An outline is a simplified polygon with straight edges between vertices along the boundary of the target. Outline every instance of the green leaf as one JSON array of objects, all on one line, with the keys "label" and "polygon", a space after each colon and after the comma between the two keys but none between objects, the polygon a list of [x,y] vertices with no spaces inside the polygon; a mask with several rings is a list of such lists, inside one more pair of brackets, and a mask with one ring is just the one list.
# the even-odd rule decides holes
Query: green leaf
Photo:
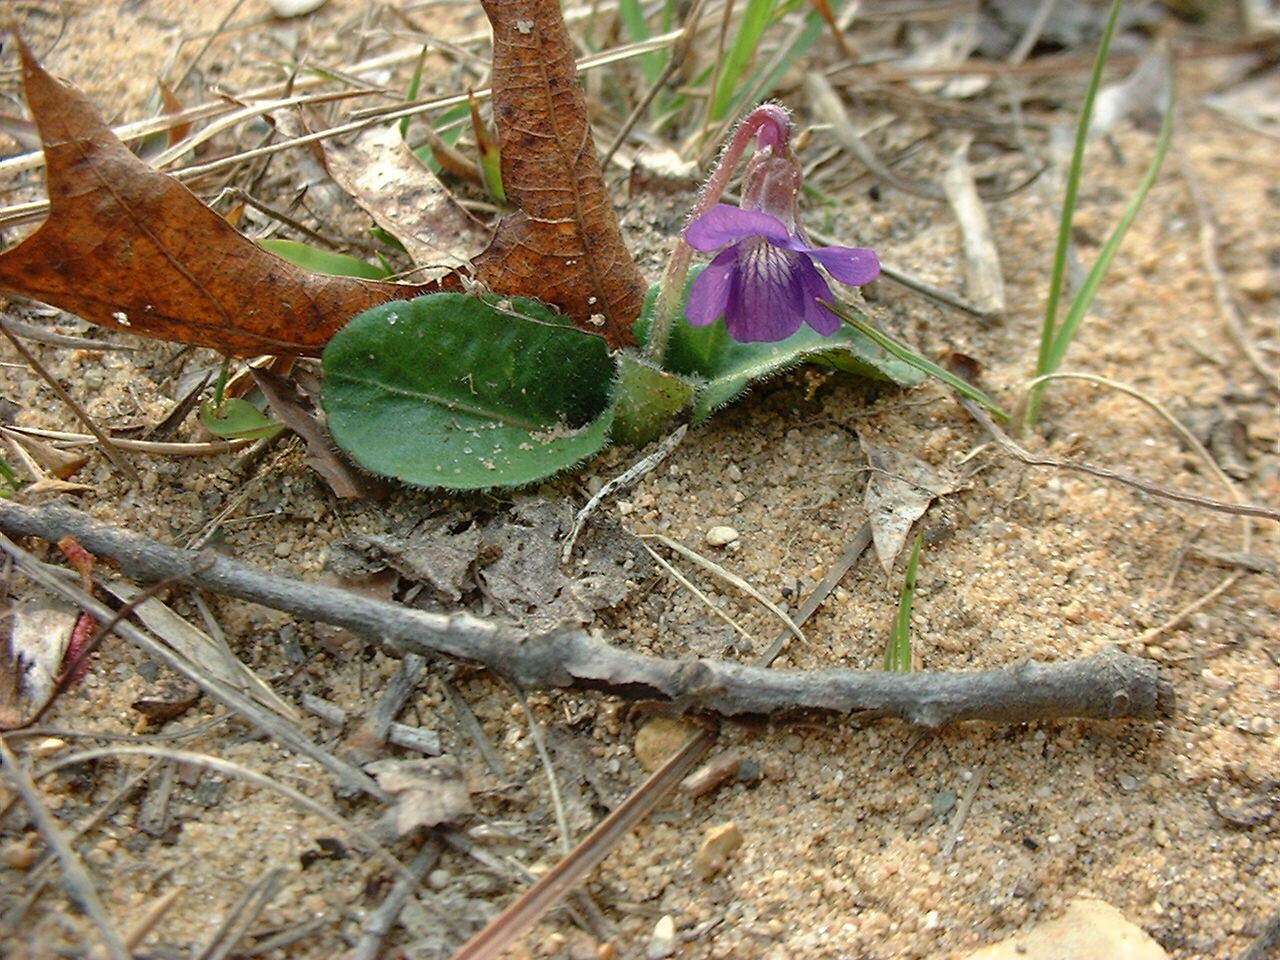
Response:
[{"label": "green leaf", "polygon": [[753,59],[759,47],[763,32],[772,21],[776,0],[748,0],[737,33],[725,54],[721,69],[715,83],[711,98],[710,119],[714,121],[723,120],[731,114],[731,107],[740,88],[743,74]]},{"label": "green leaf", "polygon": [[888,352],[922,373],[934,377],[962,395],[985,407],[1001,420],[1007,420],[1008,416],[983,392],[966,381],[933,363],[875,328],[868,318],[850,304],[837,302],[832,302],[827,305],[854,330],[872,340]]},{"label": "green leaf", "polygon": [[358,277],[369,279],[383,279],[389,275],[383,268],[344,254],[318,249],[296,241],[285,239],[268,239],[259,241],[259,245],[273,254],[307,269],[332,275]]},{"label": "green leaf", "polygon": [[[668,345],[664,365],[670,372],[702,382],[694,403],[694,423],[706,420],[714,411],[740,397],[751,382],[772,376],[800,362],[810,361],[869,378],[885,380],[904,386],[916,386],[924,377],[909,364],[895,358],[859,332],[844,326],[831,336],[823,336],[806,325],[788,339],[773,343],[739,343],[731,338],[722,319],[706,327],[693,328],[684,318],[689,289],[702,267],[691,268],[684,299]],[[644,343],[658,295],[657,284],[649,290],[642,314],[634,326],[638,342]]]},{"label": "green leaf", "polygon": [[283,429],[282,425],[266,416],[249,402],[240,398],[227,398],[218,403],[209,400],[201,406],[199,418],[202,424],[213,435],[228,439],[242,439],[268,437]]},{"label": "green leaf", "polygon": [[690,403],[694,395],[694,385],[683,378],[658,368],[649,361],[632,352],[625,352],[620,356],[618,382],[615,389],[616,411],[611,438],[617,442],[638,446],[652,441],[668,429],[674,417]]},{"label": "green leaf", "polygon": [[364,468],[420,486],[467,489],[528,484],[568,468],[605,446],[614,415],[610,397],[616,369],[603,340],[577,330],[543,304],[526,298],[499,302],[456,293],[440,293],[378,306],[355,317],[329,343],[323,355],[325,378],[322,399],[333,439]]},{"label": "green leaf", "polygon": [[884,670],[894,672],[909,672],[911,668],[911,649],[910,626],[912,608],[917,584],[917,573],[923,537],[922,533],[916,537],[907,567],[897,615],[884,654]]}]

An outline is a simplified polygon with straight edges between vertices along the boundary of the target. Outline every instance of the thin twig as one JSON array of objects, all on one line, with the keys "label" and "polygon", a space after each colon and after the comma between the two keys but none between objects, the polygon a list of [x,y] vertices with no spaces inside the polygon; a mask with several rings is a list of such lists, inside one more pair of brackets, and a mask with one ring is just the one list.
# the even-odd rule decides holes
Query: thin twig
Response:
[{"label": "thin twig", "polygon": [[[860,718],[897,717],[930,727],[974,718],[1010,722],[1057,717],[1157,717],[1173,710],[1173,691],[1154,663],[1107,648],[1089,658],[1050,664],[1022,663],[1012,668],[958,673],[927,671],[896,673],[844,669],[774,670],[715,660],[668,660],[602,642],[585,631],[564,629],[541,634],[462,613],[439,614],[263,572],[216,553],[180,550],[100,522],[83,513],[58,505],[32,506],[0,501],[0,528],[16,536],[35,536],[55,541],[70,534],[95,555],[116,558],[125,574],[149,582],[168,578],[340,627],[400,650],[482,664],[526,690],[578,688],[609,692],[626,698],[665,701],[687,710],[733,715],[793,714],[798,711],[857,712]],[[67,587],[45,573],[40,564],[6,538],[0,537],[0,548],[62,591]],[[337,761],[303,737],[294,747],[330,766]],[[262,708],[239,700],[235,709],[255,719]],[[200,681],[233,705],[225,690],[202,677]],[[181,662],[152,642],[153,656]],[[94,602],[72,594],[81,604]]]},{"label": "thin twig", "polygon": [[[872,543],[872,531],[869,523],[860,527],[836,561],[801,605],[794,619],[797,624],[802,627]],[[767,667],[775,660],[791,636],[790,632],[783,630],[774,640],[768,649],[764,651],[756,662],[758,666]]]},{"label": "thin twig", "polygon": [[659,542],[700,566],[709,572],[754,598],[778,618],[792,634],[796,638],[807,645],[809,641],[800,628],[789,616],[751,584],[743,578],[715,562],[671,538],[661,534],[640,534],[641,539],[651,539]]},{"label": "thin twig", "polygon": [[956,812],[941,849],[940,862],[945,865],[952,856],[970,812],[975,798],[985,778],[986,768],[984,764],[973,772],[959,803]]},{"label": "thin twig", "polygon": [[420,882],[438,861],[441,853],[441,845],[435,837],[429,836],[407,869],[407,873],[397,878],[382,903],[364,924],[360,938],[351,956],[351,960],[376,960],[383,940],[393,927]]},{"label": "thin twig", "polygon": [[43,802],[30,774],[19,763],[4,738],[0,736],[0,759],[7,777],[27,808],[33,822],[48,846],[53,850],[61,864],[64,879],[70,895],[96,925],[111,960],[128,960],[128,952],[121,937],[110,921],[92,880],[81,859],[64,836],[56,820]]},{"label": "thin twig", "polygon": [[246,891],[230,908],[203,948],[195,954],[193,960],[224,960],[247,932],[249,927],[269,904],[276,894],[284,873],[280,867],[273,867],[260,880]]},{"label": "thin twig", "polygon": [[975,403],[957,395],[956,399],[991,436],[1003,450],[1026,464],[1070,470],[1116,481],[1151,495],[1232,515],[1263,518],[1280,521],[1280,510],[1258,504],[1233,503],[1178,490],[1138,478],[1124,472],[1088,463],[1032,453],[1015,442]]},{"label": "thin twig", "polygon": [[607,817],[572,851],[454,955],[453,960],[493,960],[604,860],[613,847],[669,793],[675,788],[715,742],[716,731],[708,729],[698,732],[675,754]]},{"label": "thin twig", "polygon": [[660,555],[641,539],[640,544],[659,567],[700,601],[715,615],[740,635],[754,648],[757,642],[755,637],[718,606],[699,588],[694,584],[676,567]]},{"label": "thin twig", "polygon": [[1198,176],[1189,160],[1183,154],[1180,158],[1180,172],[1195,206],[1200,225],[1200,238],[1202,258],[1207,272],[1213,284],[1215,296],[1220,314],[1248,362],[1273,390],[1280,392],[1280,371],[1266,360],[1249,333],[1218,258],[1219,238],[1215,215]]},{"label": "thin twig", "polygon": [[522,708],[533,741],[546,775],[554,813],[559,833],[559,838],[563,854],[568,855],[572,848],[572,839],[555,769],[546,745],[544,731],[532,712],[524,694],[519,688],[512,685],[513,691]]},{"label": "thin twig", "polygon": [[[205,693],[237,713],[257,728],[300,754],[307,756],[332,773],[345,785],[387,802],[390,798],[369,776],[316,745],[296,727],[274,712],[267,709],[230,685],[217,679],[130,623],[121,621],[115,628],[116,632],[155,659],[196,683]],[[0,550],[10,555],[18,566],[32,579],[52,592],[69,600],[102,621],[111,620],[113,611],[77,586],[50,573],[40,561],[0,534]]]},{"label": "thin twig", "polygon": [[8,319],[0,318],[0,330],[34,371],[72,411],[76,417],[100,443],[104,453],[116,467],[135,481],[140,481],[140,476],[111,438],[103,431],[11,329]]},{"label": "thin twig", "polygon": [[568,563],[577,539],[588,520],[604,500],[618,491],[632,486],[663,462],[684,438],[688,428],[688,424],[682,424],[662,441],[655,450],[638,460],[622,473],[605,483],[597,493],[591,497],[575,517],[562,549],[561,563]]},{"label": "thin twig", "polygon": [[[126,438],[110,438],[109,445],[119,450],[159,456],[214,456],[242,449],[255,441],[248,439],[240,439],[190,443],[142,440]],[[10,426],[10,430],[35,437],[66,442],[70,444],[100,444],[95,436],[64,431],[57,431],[21,426]]]}]

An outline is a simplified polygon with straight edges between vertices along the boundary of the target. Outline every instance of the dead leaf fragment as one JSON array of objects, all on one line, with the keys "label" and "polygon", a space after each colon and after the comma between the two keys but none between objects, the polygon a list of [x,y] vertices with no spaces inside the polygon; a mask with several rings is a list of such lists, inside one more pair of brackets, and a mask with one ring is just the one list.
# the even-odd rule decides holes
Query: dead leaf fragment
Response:
[{"label": "dead leaf fragment", "polygon": [[476,559],[481,537],[480,527],[473,525],[458,533],[453,533],[447,523],[421,528],[402,538],[388,534],[353,534],[331,548],[329,567],[342,576],[353,579],[391,569],[406,579],[428,585],[444,600],[455,602],[461,599],[463,591],[471,586],[470,569]]},{"label": "dead leaf fragment", "polygon": [[20,600],[14,602],[8,612],[7,641],[0,650],[0,730],[14,729],[30,722],[47,703],[54,692],[71,636],[77,622],[77,613],[71,608],[50,601]]},{"label": "dead leaf fragment", "polygon": [[232,354],[318,354],[330,337],[353,315],[378,304],[439,289],[438,283],[414,286],[308,272],[269,253],[239,233],[173,178],[158,172],[132,154],[111,131],[82,93],[45,72],[20,42],[26,97],[45,147],[50,213],[36,232],[0,256],[0,288],[73,312],[91,322],[153,337],[214,348]]},{"label": "dead leaf fragment", "polygon": [[504,613],[534,631],[549,629],[567,623],[588,623],[597,611],[618,607],[630,595],[641,572],[652,568],[638,541],[613,520],[598,518],[581,541],[583,550],[570,578],[560,567],[560,543],[573,524],[573,509],[568,502],[531,498],[515,503],[508,516],[486,526],[481,544],[482,565],[475,574],[483,592]]},{"label": "dead leaf fragment", "polygon": [[481,0],[493,30],[492,82],[494,114],[499,136],[502,180],[506,195],[521,211],[502,220],[491,246],[475,260],[480,279],[498,294],[532,296],[557,306],[583,329],[601,333],[613,347],[634,344],[631,325],[640,312],[646,285],[624,243],[599,163],[572,47],[557,0]]},{"label": "dead leaf fragment", "polygon": [[955,491],[959,486],[959,478],[950,470],[934,467],[908,454],[874,443],[864,438],[860,441],[870,469],[865,496],[865,503],[877,555],[887,575],[891,573],[895,559],[902,549],[912,524],[921,517],[934,499]]},{"label": "dead leaf fragment", "polygon": [[155,685],[143,695],[132,702],[131,707],[153,724],[159,725],[180,716],[192,707],[198,701],[201,691],[195,684],[185,680],[169,679]]},{"label": "dead leaf fragment", "polygon": [[415,264],[427,269],[414,273],[419,281],[437,280],[466,264],[485,247],[490,232],[473,216],[462,208],[440,180],[417,159],[400,135],[397,124],[368,127],[347,144],[324,143],[324,159],[332,178],[384,229],[400,241]]},{"label": "dead leaf fragment", "polygon": [[308,449],[307,464],[326,481],[336,496],[346,499],[357,499],[377,494],[377,484],[363,477],[332,447],[324,430],[314,415],[306,408],[289,381],[267,370],[252,369],[252,376],[276,419],[304,440]]},{"label": "dead leaf fragment", "polygon": [[383,760],[368,764],[363,768],[376,779],[380,787],[396,797],[395,822],[398,834],[404,836],[417,828],[460,823],[473,813],[470,792],[459,764],[451,755],[431,758],[408,760]]}]

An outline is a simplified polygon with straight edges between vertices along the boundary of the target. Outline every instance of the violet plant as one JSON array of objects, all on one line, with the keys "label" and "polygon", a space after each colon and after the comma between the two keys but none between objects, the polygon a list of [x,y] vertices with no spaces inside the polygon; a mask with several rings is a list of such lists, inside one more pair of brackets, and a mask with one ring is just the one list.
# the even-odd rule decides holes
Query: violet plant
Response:
[{"label": "violet plant", "polygon": [[[697,198],[660,282],[651,288],[634,326],[640,349],[609,352],[601,339],[581,331],[538,301],[443,292],[379,306],[358,316],[331,340],[324,354],[324,402],[332,437],[362,465],[380,474],[421,486],[468,489],[528,484],[568,469],[613,442],[640,444],[664,434],[683,416],[699,423],[759,381],[803,361],[910,386],[923,379],[919,371],[845,323],[825,304],[834,299],[829,280],[855,287],[873,280],[880,270],[874,251],[860,248],[814,246],[806,237],[797,208],[803,170],[793,152],[791,118],[782,106],[767,103],[751,111],[737,126]],[[743,203],[737,208],[721,201],[744,158]],[[709,265],[694,264],[695,252],[713,255]]]}]

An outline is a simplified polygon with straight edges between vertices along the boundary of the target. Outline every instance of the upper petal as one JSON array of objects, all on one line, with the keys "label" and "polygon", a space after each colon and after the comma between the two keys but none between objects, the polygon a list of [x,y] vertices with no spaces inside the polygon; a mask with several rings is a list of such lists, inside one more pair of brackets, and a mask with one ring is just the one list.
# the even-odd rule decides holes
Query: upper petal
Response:
[{"label": "upper petal", "polygon": [[685,239],[693,248],[703,252],[709,252],[751,236],[761,236],[784,244],[789,238],[786,228],[780,220],[766,213],[756,210],[746,210],[726,204],[718,204],[690,224],[685,231]]},{"label": "upper petal", "polygon": [[804,321],[806,309],[804,299],[805,275],[801,272],[804,266],[817,273],[803,256],[785,248],[757,239],[742,242],[725,315],[726,325],[731,336],[739,342],[773,342],[785,339],[797,331]]},{"label": "upper petal", "polygon": [[880,263],[874,250],[863,248],[834,247],[816,248],[812,247],[798,248],[793,246],[792,249],[797,249],[822,265],[835,280],[850,286],[861,286],[874,280],[880,274]]},{"label": "upper petal", "polygon": [[722,251],[709,263],[692,283],[685,315],[692,326],[705,326],[711,324],[725,313],[734,273],[738,263],[739,249],[735,246]]}]

